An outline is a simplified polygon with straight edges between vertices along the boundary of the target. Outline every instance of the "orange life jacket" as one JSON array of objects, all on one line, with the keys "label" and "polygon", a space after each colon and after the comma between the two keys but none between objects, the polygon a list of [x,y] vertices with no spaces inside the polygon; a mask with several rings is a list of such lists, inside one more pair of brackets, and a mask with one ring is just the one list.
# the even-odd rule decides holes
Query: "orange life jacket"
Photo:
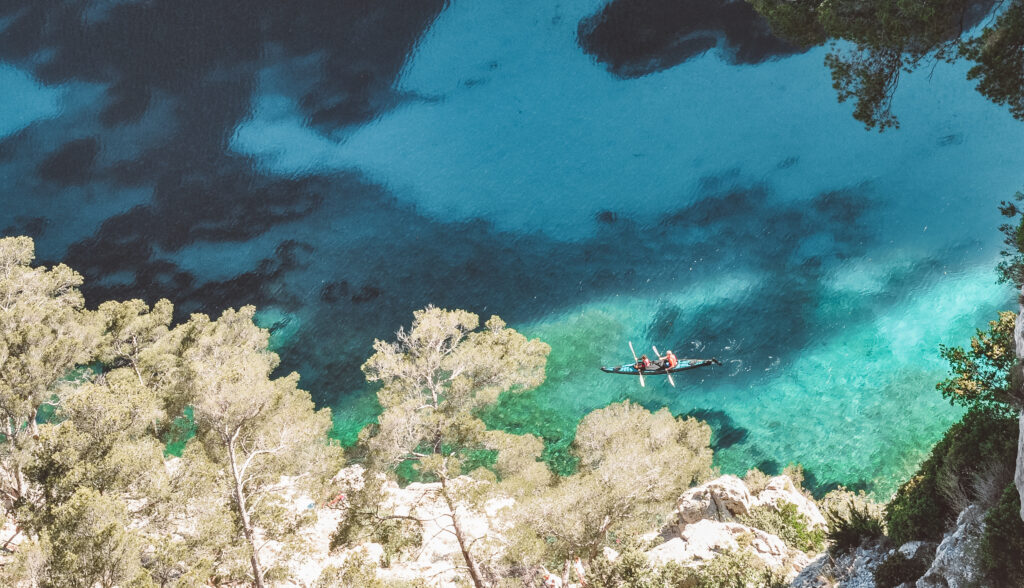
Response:
[{"label": "orange life jacket", "polygon": [[678,361],[676,357],[673,353],[669,352],[666,355],[666,359],[668,363],[668,368],[670,369],[675,367],[678,365]]}]

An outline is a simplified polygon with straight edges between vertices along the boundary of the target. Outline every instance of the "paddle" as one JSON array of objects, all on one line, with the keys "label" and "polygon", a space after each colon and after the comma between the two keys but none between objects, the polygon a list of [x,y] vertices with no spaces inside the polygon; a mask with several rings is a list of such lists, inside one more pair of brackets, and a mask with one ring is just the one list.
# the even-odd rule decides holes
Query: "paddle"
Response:
[{"label": "paddle", "polygon": [[[665,367],[666,373],[668,380],[673,387],[675,387],[674,381],[671,375],[668,371],[669,367],[666,365]],[[655,346],[652,345],[652,348],[657,357],[660,357],[660,354]]]},{"label": "paddle", "polygon": [[[630,340],[629,345],[630,349],[635,361],[635,366],[638,361],[637,355],[636,357],[635,351]],[[642,373],[642,369],[638,369],[638,374],[640,383],[643,388],[645,385]]]}]

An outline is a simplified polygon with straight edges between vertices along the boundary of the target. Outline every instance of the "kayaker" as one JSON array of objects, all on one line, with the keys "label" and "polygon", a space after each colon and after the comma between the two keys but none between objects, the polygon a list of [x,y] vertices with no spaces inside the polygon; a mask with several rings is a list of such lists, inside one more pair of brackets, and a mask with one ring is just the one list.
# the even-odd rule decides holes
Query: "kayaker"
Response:
[{"label": "kayaker", "polygon": [[660,366],[665,369],[672,369],[678,365],[678,361],[672,350],[667,350],[664,356],[660,357],[658,362]]},{"label": "kayaker", "polygon": [[652,364],[651,360],[644,354],[640,358],[635,365],[636,369],[640,371],[649,370]]}]

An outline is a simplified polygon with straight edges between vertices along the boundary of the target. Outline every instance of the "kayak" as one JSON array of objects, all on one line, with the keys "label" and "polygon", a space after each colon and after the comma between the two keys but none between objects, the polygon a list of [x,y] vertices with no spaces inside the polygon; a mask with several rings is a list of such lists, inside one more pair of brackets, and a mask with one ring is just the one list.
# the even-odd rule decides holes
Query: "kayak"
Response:
[{"label": "kayak", "polygon": [[716,358],[709,359],[679,359],[676,367],[667,370],[662,368],[658,368],[643,370],[639,370],[632,364],[610,367],[601,367],[600,369],[607,373],[630,375],[663,375],[711,365],[722,365]]}]

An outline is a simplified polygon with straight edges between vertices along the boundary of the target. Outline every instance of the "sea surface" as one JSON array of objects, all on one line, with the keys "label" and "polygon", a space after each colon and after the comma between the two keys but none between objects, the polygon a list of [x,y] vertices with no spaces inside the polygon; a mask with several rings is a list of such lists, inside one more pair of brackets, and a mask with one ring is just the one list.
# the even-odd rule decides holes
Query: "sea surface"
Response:
[{"label": "sea surface", "polygon": [[[298,370],[318,404],[334,409],[336,435],[348,443],[377,413],[375,398],[358,371],[375,338],[388,338],[426,304],[499,315],[515,328],[552,345],[544,386],[503,400],[485,416],[489,426],[543,435],[552,467],[568,468],[567,448],[579,419],[590,411],[626,398],[711,422],[718,468],[729,474],[801,463],[817,491],[842,483],[888,497],[959,414],[933,388],[946,372],[938,344],[961,344],[1013,301],[1013,292],[994,281],[1000,246],[998,204],[1024,185],[1024,126],[974,92],[963,64],[938,64],[902,78],[894,103],[902,128],[880,134],[851,119],[852,105],[837,103],[821,47],[804,52],[772,36],[764,23],[742,2],[654,0],[254,1],[206,0],[13,0],[0,4],[0,232],[34,236],[40,262],[66,262],[84,274],[89,305],[111,298],[173,299],[179,317],[256,304],[287,370]],[[692,357],[719,357],[725,365],[676,375],[676,384],[604,374],[597,367],[630,361],[628,342]]]}]

